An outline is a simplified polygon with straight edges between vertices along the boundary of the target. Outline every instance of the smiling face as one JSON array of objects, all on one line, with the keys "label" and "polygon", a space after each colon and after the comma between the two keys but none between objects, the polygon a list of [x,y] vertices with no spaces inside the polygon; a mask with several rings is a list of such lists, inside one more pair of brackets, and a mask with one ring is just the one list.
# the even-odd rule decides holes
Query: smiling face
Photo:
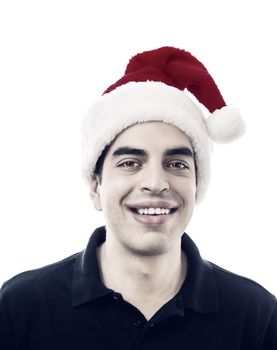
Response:
[{"label": "smiling face", "polygon": [[196,178],[193,151],[190,141],[183,132],[174,126],[161,122],[146,122],[148,123],[137,124],[124,130],[113,142],[105,158],[100,182],[98,177],[94,177],[91,187],[91,193],[96,209],[103,210],[106,221],[107,237],[111,239],[125,249],[134,254],[143,255],[156,255],[163,254],[180,245],[180,239],[191,218],[195,202],[196,186]]}]

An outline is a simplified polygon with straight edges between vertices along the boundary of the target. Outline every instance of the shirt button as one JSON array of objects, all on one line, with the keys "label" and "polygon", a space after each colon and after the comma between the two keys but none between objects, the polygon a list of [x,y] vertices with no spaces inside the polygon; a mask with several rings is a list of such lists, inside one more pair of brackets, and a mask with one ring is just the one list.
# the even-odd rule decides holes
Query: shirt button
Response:
[{"label": "shirt button", "polygon": [[138,321],[135,321],[133,325],[136,327],[141,327],[142,323],[140,320],[136,320]]},{"label": "shirt button", "polygon": [[116,300],[120,300],[121,298],[120,294],[114,293],[113,295],[113,299]]},{"label": "shirt button", "polygon": [[156,324],[152,323],[148,326],[150,327],[154,327],[155,325]]}]

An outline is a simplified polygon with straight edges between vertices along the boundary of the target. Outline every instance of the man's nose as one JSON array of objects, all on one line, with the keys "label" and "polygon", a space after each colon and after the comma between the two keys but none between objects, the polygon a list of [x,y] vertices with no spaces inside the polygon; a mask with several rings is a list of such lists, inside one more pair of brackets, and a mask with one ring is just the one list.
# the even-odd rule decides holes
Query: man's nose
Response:
[{"label": "man's nose", "polygon": [[164,168],[156,163],[151,164],[147,165],[141,173],[142,178],[140,183],[141,191],[147,192],[158,193],[165,192],[169,190],[169,185],[168,176]]}]

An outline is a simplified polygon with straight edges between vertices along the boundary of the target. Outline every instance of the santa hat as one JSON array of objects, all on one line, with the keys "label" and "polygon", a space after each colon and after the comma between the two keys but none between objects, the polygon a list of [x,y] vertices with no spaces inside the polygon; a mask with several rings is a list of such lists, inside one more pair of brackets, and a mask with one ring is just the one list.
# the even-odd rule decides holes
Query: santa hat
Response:
[{"label": "santa hat", "polygon": [[[92,105],[82,123],[82,144],[83,148],[82,171],[84,177],[89,184],[98,158],[106,147],[126,128],[137,123],[149,121],[162,121],[174,125],[183,131],[190,140],[194,149],[197,173],[197,203],[202,199],[207,189],[210,177],[210,159],[211,141],[220,142],[229,142],[234,140],[244,133],[245,125],[238,111],[227,106],[217,86],[204,65],[188,52],[172,47],[163,47],[158,49],[138,54],[131,59],[122,78],[105,90],[104,94]],[[206,107],[209,112],[209,117],[205,116],[201,104]]]}]

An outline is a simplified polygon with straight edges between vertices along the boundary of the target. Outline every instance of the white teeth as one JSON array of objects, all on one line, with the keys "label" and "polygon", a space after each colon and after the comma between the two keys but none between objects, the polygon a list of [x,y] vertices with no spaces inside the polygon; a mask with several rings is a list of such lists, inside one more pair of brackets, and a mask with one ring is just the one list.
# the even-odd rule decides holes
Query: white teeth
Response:
[{"label": "white teeth", "polygon": [[140,215],[168,215],[170,213],[170,209],[160,208],[141,208],[137,210]]}]

